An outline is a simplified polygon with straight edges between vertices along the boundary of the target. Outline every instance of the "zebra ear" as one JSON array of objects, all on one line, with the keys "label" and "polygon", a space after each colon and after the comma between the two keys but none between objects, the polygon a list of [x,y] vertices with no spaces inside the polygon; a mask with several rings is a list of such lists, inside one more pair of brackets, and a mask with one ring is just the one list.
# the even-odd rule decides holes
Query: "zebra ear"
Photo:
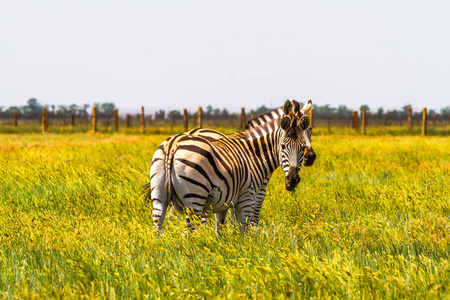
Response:
[{"label": "zebra ear", "polygon": [[295,100],[292,101],[293,106],[292,110],[294,113],[294,114],[298,116],[300,112],[300,103]]},{"label": "zebra ear", "polygon": [[292,106],[293,106],[291,101],[290,100],[286,100],[283,106],[283,111],[285,115],[288,115],[292,108]]},{"label": "zebra ear", "polygon": [[291,120],[289,116],[286,115],[282,117],[281,122],[281,128],[286,131],[290,126]]},{"label": "zebra ear", "polygon": [[300,119],[298,123],[300,124],[298,124],[301,130],[306,130],[310,124],[310,120],[308,116],[307,115],[303,115]]}]

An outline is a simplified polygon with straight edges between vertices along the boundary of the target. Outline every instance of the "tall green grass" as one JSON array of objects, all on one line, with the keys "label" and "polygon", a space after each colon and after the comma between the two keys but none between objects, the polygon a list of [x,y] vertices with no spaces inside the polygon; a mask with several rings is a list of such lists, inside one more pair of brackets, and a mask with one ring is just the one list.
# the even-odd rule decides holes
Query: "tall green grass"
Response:
[{"label": "tall green grass", "polygon": [[271,180],[262,212],[260,226],[242,235],[231,219],[220,237],[214,233],[213,219],[193,233],[186,232],[182,218],[171,215],[164,225],[164,231],[159,239],[152,231],[151,208],[144,201],[141,188],[148,180],[151,157],[156,148],[166,135],[143,136],[105,133],[93,134],[0,134],[0,297],[11,298],[85,297],[126,298],[308,298],[334,297],[339,298],[449,298],[450,274],[450,175],[450,141],[447,137],[393,136],[321,135],[313,137],[313,146],[318,156],[315,166],[301,169],[301,182],[295,192],[286,192],[283,175],[278,169]]}]

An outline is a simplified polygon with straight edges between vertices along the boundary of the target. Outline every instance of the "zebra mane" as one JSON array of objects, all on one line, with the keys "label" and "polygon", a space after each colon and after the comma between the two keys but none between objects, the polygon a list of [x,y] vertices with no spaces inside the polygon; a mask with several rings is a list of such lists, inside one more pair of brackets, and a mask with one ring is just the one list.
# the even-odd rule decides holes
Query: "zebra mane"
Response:
[{"label": "zebra mane", "polygon": [[279,119],[283,115],[283,111],[282,107],[278,107],[278,108],[273,109],[262,114],[253,119],[247,121],[243,131],[244,131],[251,128],[260,127],[266,123],[272,122],[275,120]]},{"label": "zebra mane", "polygon": [[273,109],[262,114],[253,119],[248,120],[243,130],[228,135],[229,138],[243,138],[254,137],[254,128],[264,128],[271,127],[271,131],[279,127],[280,127],[280,121],[283,114],[283,110],[282,106],[277,108]]}]

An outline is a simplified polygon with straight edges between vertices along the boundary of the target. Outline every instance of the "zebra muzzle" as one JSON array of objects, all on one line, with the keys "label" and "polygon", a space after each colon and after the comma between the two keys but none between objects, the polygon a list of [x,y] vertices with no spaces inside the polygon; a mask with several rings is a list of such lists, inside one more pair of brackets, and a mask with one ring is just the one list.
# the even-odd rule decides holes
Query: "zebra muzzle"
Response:
[{"label": "zebra muzzle", "polygon": [[303,165],[307,167],[312,166],[314,163],[316,159],[316,154],[312,148],[313,147],[307,147],[304,152],[304,156]]},{"label": "zebra muzzle", "polygon": [[297,169],[298,168],[290,166],[288,174],[285,178],[285,186],[286,190],[290,191],[294,190],[300,181],[300,177]]}]

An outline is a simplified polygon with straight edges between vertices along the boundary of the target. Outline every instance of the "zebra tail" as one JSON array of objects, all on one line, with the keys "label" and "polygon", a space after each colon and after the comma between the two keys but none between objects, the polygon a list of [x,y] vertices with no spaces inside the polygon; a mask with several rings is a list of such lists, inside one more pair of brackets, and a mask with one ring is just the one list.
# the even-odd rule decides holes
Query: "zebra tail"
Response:
[{"label": "zebra tail", "polygon": [[177,211],[182,212],[184,211],[184,205],[178,199],[176,195],[173,187],[173,183],[171,177],[172,177],[173,165],[174,156],[178,146],[175,145],[171,147],[170,146],[171,143],[167,143],[166,146],[169,145],[169,147],[165,147],[165,172],[166,170],[165,184],[164,186],[166,194],[166,198],[171,206],[173,206]]}]

